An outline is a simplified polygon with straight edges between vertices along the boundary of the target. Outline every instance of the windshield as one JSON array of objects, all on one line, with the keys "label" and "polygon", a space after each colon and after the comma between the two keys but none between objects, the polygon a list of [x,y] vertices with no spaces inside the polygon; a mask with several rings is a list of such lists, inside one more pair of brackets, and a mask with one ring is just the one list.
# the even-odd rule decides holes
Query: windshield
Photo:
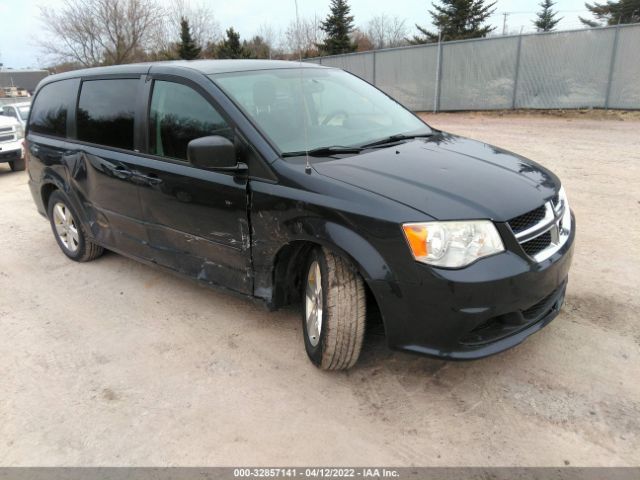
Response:
[{"label": "windshield", "polygon": [[18,111],[20,116],[22,120],[27,120],[29,112],[30,107],[29,106],[25,106],[23,107],[18,107]]},{"label": "windshield", "polygon": [[332,146],[348,147],[362,145],[396,135],[425,135],[431,132],[428,126],[399,104],[369,84],[352,75],[337,69],[305,68],[294,68],[218,74],[210,76],[257,124],[283,153],[298,152]]}]

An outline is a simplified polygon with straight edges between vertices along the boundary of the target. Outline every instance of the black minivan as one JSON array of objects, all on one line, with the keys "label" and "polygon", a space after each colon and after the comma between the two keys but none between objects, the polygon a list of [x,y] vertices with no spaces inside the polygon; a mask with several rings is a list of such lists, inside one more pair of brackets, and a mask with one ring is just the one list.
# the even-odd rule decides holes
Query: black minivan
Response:
[{"label": "black minivan", "polygon": [[37,88],[26,131],[29,183],[38,210],[49,219],[56,240],[65,255],[78,262],[96,259],[106,249],[263,301],[271,309],[301,301],[303,338],[309,358],[322,369],[351,368],[361,352],[368,308],[380,311],[389,347],[449,359],[477,359],[516,345],[556,317],[563,303],[573,249],[575,222],[560,180],[547,169],[527,159],[492,146],[435,130],[387,95],[357,77],[337,69],[296,62],[247,60],[203,60],[102,67],[49,76]]}]

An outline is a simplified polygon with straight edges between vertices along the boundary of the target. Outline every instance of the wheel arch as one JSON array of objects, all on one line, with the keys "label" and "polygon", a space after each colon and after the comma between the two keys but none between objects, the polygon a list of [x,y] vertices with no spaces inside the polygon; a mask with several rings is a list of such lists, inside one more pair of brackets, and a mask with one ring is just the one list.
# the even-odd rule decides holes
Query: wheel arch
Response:
[{"label": "wheel arch", "polygon": [[393,273],[385,260],[370,242],[353,230],[337,223],[325,222],[321,230],[322,234],[317,233],[312,235],[307,234],[299,235],[280,247],[274,256],[271,266],[271,298],[267,300],[270,308],[274,309],[300,301],[301,284],[304,274],[304,269],[309,252],[314,248],[323,247],[348,260],[363,279],[367,295],[376,305],[379,310],[380,300],[370,286],[370,282],[377,280],[391,281],[393,277]]},{"label": "wheel arch", "polygon": [[49,200],[54,191],[61,189],[56,183],[52,182],[46,182],[41,186],[40,191],[41,198],[45,213],[48,214],[48,206]]},{"label": "wheel arch", "polygon": [[86,225],[87,223],[87,212],[77,195],[61,175],[53,169],[46,169],[43,175],[40,186],[40,194],[45,214],[48,218],[48,205],[51,195],[58,190],[64,193],[71,205],[77,213],[79,221]]}]

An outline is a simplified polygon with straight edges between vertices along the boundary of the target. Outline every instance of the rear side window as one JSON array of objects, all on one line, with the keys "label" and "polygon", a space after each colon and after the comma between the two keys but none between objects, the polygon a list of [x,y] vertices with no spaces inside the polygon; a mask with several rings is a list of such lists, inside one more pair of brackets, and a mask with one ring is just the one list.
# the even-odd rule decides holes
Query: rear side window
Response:
[{"label": "rear side window", "polygon": [[35,133],[61,137],[66,137],[67,133],[67,118],[69,110],[75,104],[75,100],[77,93],[77,82],[73,79],[54,82],[49,84],[41,88],[37,95],[32,107],[32,111],[29,123],[29,131]]},{"label": "rear side window", "polygon": [[131,150],[134,148],[134,120],[138,79],[112,79],[83,81],[78,105],[77,120],[77,135],[79,140],[101,145]]}]

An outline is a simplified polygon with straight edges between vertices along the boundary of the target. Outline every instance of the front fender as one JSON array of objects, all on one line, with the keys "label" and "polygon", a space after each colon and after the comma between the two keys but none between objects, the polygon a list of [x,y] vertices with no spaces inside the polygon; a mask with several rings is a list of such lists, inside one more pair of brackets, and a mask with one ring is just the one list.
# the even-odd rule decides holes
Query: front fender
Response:
[{"label": "front fender", "polygon": [[366,281],[379,280],[392,280],[393,273],[380,253],[364,238],[353,230],[342,225],[319,218],[307,218],[298,220],[304,235],[300,235],[293,240],[299,240],[313,242],[332,250],[351,260]]},{"label": "front fender", "polygon": [[[286,174],[289,178],[278,184],[254,181],[250,182],[250,213],[252,257],[254,276],[254,296],[262,299],[274,308],[295,301],[299,294],[296,290],[301,284],[300,273],[309,248],[315,245],[326,247],[349,259],[369,286],[377,286],[376,300],[382,288],[386,292],[397,292],[398,278],[412,282],[414,275],[415,263],[408,250],[400,226],[400,222],[425,220],[425,215],[397,202],[368,191],[353,187],[319,175],[307,175],[300,167],[283,162],[279,164],[279,174]],[[288,286],[288,293],[282,294],[282,282]]]},{"label": "front fender", "polygon": [[[396,282],[395,276],[388,263],[373,244],[352,228],[324,218],[315,216],[298,217],[272,226],[267,232],[264,224],[254,225],[254,274],[254,295],[264,300],[270,308],[275,308],[297,301],[301,267],[310,249],[315,245],[329,249],[349,260],[368,285],[385,284],[392,289]],[[267,241],[260,233],[268,234],[270,237]]]}]

